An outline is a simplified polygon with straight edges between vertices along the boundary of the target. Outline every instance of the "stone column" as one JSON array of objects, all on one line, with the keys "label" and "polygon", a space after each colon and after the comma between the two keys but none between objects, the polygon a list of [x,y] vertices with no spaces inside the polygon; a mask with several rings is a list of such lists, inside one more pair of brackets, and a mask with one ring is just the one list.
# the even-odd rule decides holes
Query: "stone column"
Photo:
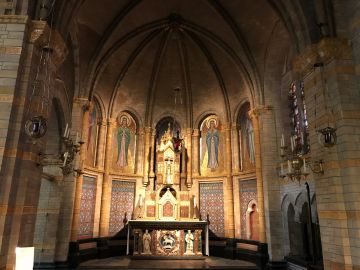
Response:
[{"label": "stone column", "polygon": [[98,127],[99,127],[98,138],[97,150],[96,163],[97,168],[100,170],[104,168],[105,146],[106,142],[106,130],[107,128],[106,121],[107,120],[103,119],[99,122]]},{"label": "stone column", "polygon": [[[360,135],[359,125],[360,121],[360,95],[357,81],[352,48],[348,40],[335,38],[324,38],[318,43],[313,45],[296,59],[294,63],[294,69],[305,77],[305,97],[308,110],[311,156],[314,162],[319,159],[324,159],[324,175],[314,175],[317,206],[320,226],[324,265],[324,269],[360,269],[359,235],[360,227],[359,213],[360,209],[360,187],[359,183],[360,167],[360,150],[357,143]],[[316,130],[322,129],[328,126],[335,127],[337,136],[337,144],[329,149],[318,143],[318,134]],[[321,63],[324,67],[313,68],[315,63]]]},{"label": "stone column", "polygon": [[108,125],[106,137],[105,159],[104,170],[104,175],[103,180],[102,191],[100,219],[100,228],[99,233],[100,237],[104,237],[108,236],[109,225],[110,213],[111,193],[112,179],[110,175],[111,169],[111,165],[113,140],[113,136],[116,123],[116,119],[108,119]]},{"label": "stone column", "polygon": [[[74,204],[72,224],[71,233],[71,241],[74,242],[77,240],[79,224],[79,220],[81,204],[83,177],[82,175],[76,175],[75,194],[75,199]],[[81,138],[86,142],[88,141],[89,117],[89,111],[91,110],[91,106],[89,103],[85,108],[82,119],[82,134]],[[79,163],[74,160],[74,165],[75,167],[77,162],[79,167],[78,169],[83,170],[83,165],[86,158],[87,147],[85,143],[81,147],[79,155],[76,159],[78,159]]]},{"label": "stone column", "polygon": [[153,184],[154,182],[155,175],[154,168],[155,148],[154,144],[155,142],[155,138],[156,132],[157,131],[153,130],[151,136],[149,147],[150,147],[150,159],[149,176],[149,183]]},{"label": "stone column", "polygon": [[257,201],[258,205],[259,225],[259,241],[263,243],[266,242],[265,214],[264,211],[264,203],[263,180],[262,170],[261,147],[260,135],[259,122],[259,113],[262,111],[254,109],[250,114],[251,119],[253,126],[254,137],[255,155],[255,170],[257,185]]},{"label": "stone column", "polygon": [[239,173],[240,169],[240,165],[239,148],[239,133],[238,126],[236,122],[233,122],[231,126],[232,139],[232,143],[233,147],[232,146],[233,152],[233,160],[232,165],[233,173]]},{"label": "stone column", "polygon": [[192,184],[192,130],[191,128],[187,128],[185,132],[186,132],[186,140],[187,166],[187,175],[186,186],[189,188],[191,188]]},{"label": "stone column", "polygon": [[232,162],[231,139],[231,131],[229,122],[223,125],[224,129],[225,141],[225,164],[226,180],[224,184],[225,189],[224,192],[224,201],[225,207],[224,211],[225,217],[225,237],[234,238],[235,233],[234,222],[234,207],[233,190],[232,167]]},{"label": "stone column", "polygon": [[143,161],[144,153],[144,129],[142,128],[138,128],[137,144],[136,155],[136,163],[135,174],[141,173],[143,172],[144,164],[144,159]]},{"label": "stone column", "polygon": [[199,150],[199,137],[200,133],[199,129],[194,129],[193,132],[193,155],[192,153],[193,161],[193,175],[195,176],[199,176],[199,165],[200,167],[199,158],[200,155]]},{"label": "stone column", "polygon": [[144,163],[143,178],[143,184],[145,188],[149,183],[149,176],[150,158],[150,152],[151,154],[150,147],[151,147],[150,145],[152,128],[150,127],[145,127],[145,132],[144,155],[143,159]]}]

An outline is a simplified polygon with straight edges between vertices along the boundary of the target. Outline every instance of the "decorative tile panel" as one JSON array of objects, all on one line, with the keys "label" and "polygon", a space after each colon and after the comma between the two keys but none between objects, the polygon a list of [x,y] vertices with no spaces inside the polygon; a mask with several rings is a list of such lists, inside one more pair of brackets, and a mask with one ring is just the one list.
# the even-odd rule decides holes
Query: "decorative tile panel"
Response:
[{"label": "decorative tile panel", "polygon": [[251,180],[239,181],[240,196],[241,226],[241,236],[242,238],[246,238],[246,212],[249,204],[251,200],[253,200],[257,201],[257,196],[256,181],[257,180],[253,179]]},{"label": "decorative tile panel", "polygon": [[223,237],[225,232],[224,223],[224,201],[223,182],[217,182],[215,183],[200,183],[200,189],[199,187],[200,195],[200,212],[202,220],[206,220],[207,214],[209,214],[210,225],[209,226],[210,231],[219,237]]},{"label": "decorative tile panel", "polygon": [[125,213],[127,215],[127,219],[130,219],[133,212],[134,199],[135,189],[135,183],[133,182],[117,180],[112,180],[111,203],[110,212],[109,231],[109,235],[113,235],[119,232],[124,226]]},{"label": "decorative tile panel", "polygon": [[79,222],[78,235],[78,239],[85,238],[90,238],[93,236],[94,218],[95,211],[96,191],[96,179],[97,178],[83,175],[82,191],[80,207]]}]

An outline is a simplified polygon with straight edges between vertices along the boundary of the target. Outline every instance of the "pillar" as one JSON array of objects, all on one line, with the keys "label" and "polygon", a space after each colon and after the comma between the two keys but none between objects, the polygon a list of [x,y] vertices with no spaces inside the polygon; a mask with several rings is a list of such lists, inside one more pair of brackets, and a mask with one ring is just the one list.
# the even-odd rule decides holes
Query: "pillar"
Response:
[{"label": "pillar", "polygon": [[224,185],[225,189],[224,190],[224,204],[225,210],[224,208],[225,220],[225,237],[234,238],[235,233],[234,222],[234,207],[233,190],[232,167],[232,162],[231,139],[231,129],[229,123],[224,123],[225,145],[225,163],[226,179]]},{"label": "pillar", "polygon": [[199,139],[200,133],[199,129],[194,129],[193,132],[193,153],[192,155],[193,159],[193,174],[194,176],[198,176],[200,175],[199,170],[200,163],[199,160],[200,155],[199,150],[199,143],[200,143]]},{"label": "pillar", "polygon": [[110,215],[111,193],[112,179],[110,174],[111,168],[112,151],[113,135],[116,123],[116,119],[109,118],[106,136],[105,159],[104,170],[104,174],[102,188],[101,206],[100,215],[100,228],[99,233],[100,237],[107,237],[108,235]]},{"label": "pillar", "polygon": [[191,128],[187,128],[186,131],[186,144],[187,162],[187,175],[186,186],[189,188],[191,188],[192,184],[192,130]]},{"label": "pillar", "polygon": [[[360,173],[360,150],[357,143],[360,133],[359,127],[360,123],[360,95],[357,81],[352,48],[348,40],[337,38],[324,38],[318,43],[313,45],[297,57],[294,62],[294,70],[304,76],[305,90],[305,96],[308,110],[311,156],[315,162],[318,158],[324,160],[324,175],[314,175],[317,206],[320,226],[324,265],[324,269],[360,269],[360,250],[358,241],[359,237],[360,225],[359,213],[360,209],[360,187],[358,177]],[[318,135],[316,131],[328,126],[336,127],[337,141],[335,146],[327,148],[318,143]],[[314,63],[322,63],[323,67],[314,68]]]},{"label": "pillar", "polygon": [[151,152],[150,147],[151,147],[150,143],[151,139],[151,135],[152,131],[151,127],[145,127],[145,132],[144,137],[145,135],[144,150],[144,155],[143,159],[144,163],[143,176],[143,186],[146,187],[149,183],[149,177],[150,157]]},{"label": "pillar", "polygon": [[253,127],[254,136],[255,156],[255,171],[257,186],[257,201],[258,205],[259,223],[259,241],[264,243],[266,240],[265,216],[264,209],[264,202],[263,181],[262,170],[261,147],[260,136],[259,123],[258,112],[255,110],[253,110],[250,116],[252,121]]},{"label": "pillar", "polygon": [[97,150],[96,161],[96,165],[98,169],[99,170],[103,169],[104,165],[105,152],[106,138],[106,130],[107,128],[106,121],[107,120],[103,119],[99,122],[98,126],[99,128],[98,139]]},{"label": "pillar", "polygon": [[240,169],[240,165],[239,148],[239,136],[238,132],[239,132],[237,123],[235,122],[233,122],[231,126],[232,139],[232,143],[233,147],[232,146],[233,151],[233,155],[232,168],[234,174],[239,173]]},{"label": "pillar", "polygon": [[[73,242],[77,240],[79,224],[79,220],[81,204],[83,178],[82,174],[77,174],[75,182],[75,198],[74,205],[72,222],[71,231],[71,241]],[[85,108],[82,119],[82,134],[81,138],[86,142],[88,141],[89,119],[89,111],[91,111],[91,106],[90,104],[83,108]],[[79,162],[74,161],[74,167],[78,162],[78,169],[83,170],[83,165],[86,158],[87,147],[84,143],[81,147],[79,155],[76,158]]]}]

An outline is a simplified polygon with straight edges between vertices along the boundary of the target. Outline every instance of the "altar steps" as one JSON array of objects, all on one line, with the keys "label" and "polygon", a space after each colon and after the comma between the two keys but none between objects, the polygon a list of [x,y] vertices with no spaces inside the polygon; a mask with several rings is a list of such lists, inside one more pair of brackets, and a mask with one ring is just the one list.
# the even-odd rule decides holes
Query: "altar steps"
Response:
[{"label": "altar steps", "polygon": [[99,260],[93,260],[86,262],[82,263],[77,269],[90,270],[100,269],[104,270],[109,269],[132,269],[136,270],[143,269],[169,269],[173,270],[196,269],[232,269],[255,270],[259,270],[259,268],[253,263],[240,260],[234,260],[215,257],[207,257],[203,260],[167,260],[141,260],[123,256],[124,257],[116,257]]}]

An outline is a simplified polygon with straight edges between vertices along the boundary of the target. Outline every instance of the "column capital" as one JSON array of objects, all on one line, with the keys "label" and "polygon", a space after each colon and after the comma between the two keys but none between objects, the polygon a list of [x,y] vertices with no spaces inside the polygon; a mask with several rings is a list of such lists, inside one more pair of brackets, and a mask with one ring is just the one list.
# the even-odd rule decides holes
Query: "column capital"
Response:
[{"label": "column capital", "polygon": [[200,130],[198,129],[193,129],[193,137],[199,137],[200,135]]},{"label": "column capital", "polygon": [[313,69],[315,64],[320,62],[324,64],[328,63],[334,59],[350,59],[352,56],[352,50],[350,42],[348,39],[338,38],[332,38],[326,37],[321,39],[318,43],[309,45],[305,50],[294,59],[293,64],[293,68],[294,72],[304,75],[310,73]]},{"label": "column capital", "polygon": [[258,118],[261,114],[266,113],[273,110],[273,107],[269,105],[261,105],[259,106],[258,106],[254,108],[249,111],[249,116],[251,119],[256,118]]}]

